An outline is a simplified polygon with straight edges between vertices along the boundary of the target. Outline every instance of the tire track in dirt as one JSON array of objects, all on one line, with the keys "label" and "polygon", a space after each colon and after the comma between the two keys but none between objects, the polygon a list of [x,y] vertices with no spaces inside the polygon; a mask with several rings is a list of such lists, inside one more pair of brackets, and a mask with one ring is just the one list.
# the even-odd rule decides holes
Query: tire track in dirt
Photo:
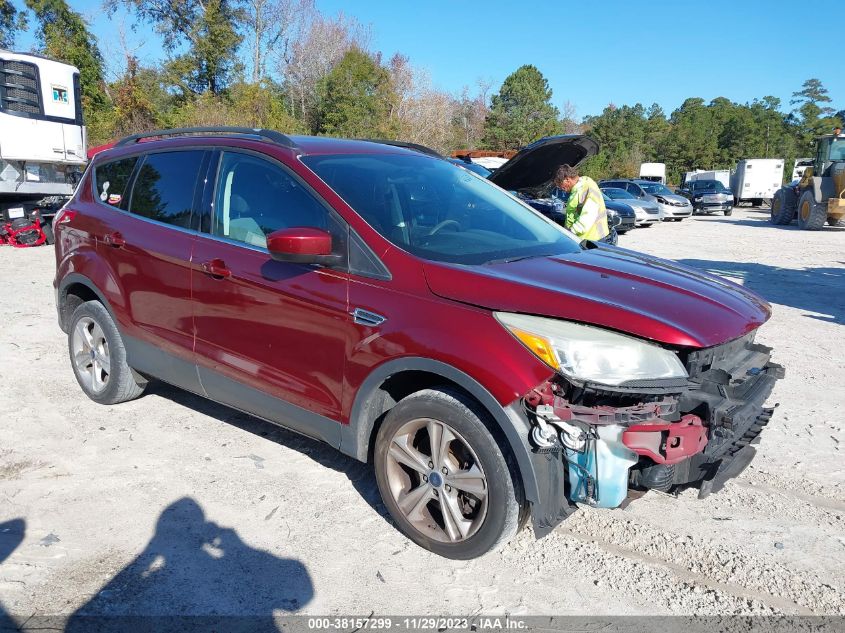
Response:
[{"label": "tire track in dirt", "polygon": [[595,543],[611,552],[665,567],[683,581],[697,584],[752,600],[758,600],[783,612],[805,614],[845,614],[845,589],[822,582],[809,573],[790,568],[765,556],[732,550],[725,546],[692,536],[663,531],[605,511],[585,510],[575,514],[558,529],[578,539]]}]

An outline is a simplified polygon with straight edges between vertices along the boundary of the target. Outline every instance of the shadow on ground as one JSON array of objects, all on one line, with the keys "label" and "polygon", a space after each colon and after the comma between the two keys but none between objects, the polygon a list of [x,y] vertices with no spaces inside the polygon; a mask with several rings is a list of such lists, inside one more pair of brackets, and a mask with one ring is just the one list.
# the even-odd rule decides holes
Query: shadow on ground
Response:
[{"label": "shadow on ground", "polygon": [[[26,524],[22,518],[15,519],[0,523],[0,564],[11,555],[24,539]],[[0,603],[0,632],[15,631],[19,630],[17,623],[13,620],[6,610],[1,601]]]},{"label": "shadow on ground", "polygon": [[[728,217],[704,216],[695,216],[695,221],[704,221],[722,223],[726,223],[734,225],[776,229],[781,230],[802,231],[795,222],[785,225],[777,225],[773,224],[769,221],[768,210],[766,210],[766,216],[758,218],[734,219]],[[820,230],[822,231],[835,232],[845,231],[845,226],[832,226],[825,224]]]},{"label": "shadow on ground", "polygon": [[742,280],[743,285],[761,295],[769,302],[818,313],[804,315],[811,318],[837,324],[845,324],[845,262],[839,262],[842,267],[813,267],[801,269],[784,268],[749,262],[735,262],[694,259],[682,259],[678,262],[721,276]]},{"label": "shadow on ground", "polygon": [[324,443],[290,431],[271,423],[159,381],[152,381],[145,392],[166,398],[176,403],[284,446],[307,456],[322,466],[345,474],[361,497],[381,516],[390,523],[389,515],[381,499],[372,467],[348,456]]},{"label": "shadow on ground", "polygon": [[69,632],[142,630],[212,630],[221,625],[229,631],[235,623],[238,629],[254,631],[278,630],[272,616],[299,610],[311,601],[314,592],[311,579],[304,565],[298,560],[281,558],[250,547],[242,541],[234,530],[222,527],[207,519],[195,499],[185,497],[171,504],[159,516],[154,535],[144,550],[69,619],[65,630]]}]

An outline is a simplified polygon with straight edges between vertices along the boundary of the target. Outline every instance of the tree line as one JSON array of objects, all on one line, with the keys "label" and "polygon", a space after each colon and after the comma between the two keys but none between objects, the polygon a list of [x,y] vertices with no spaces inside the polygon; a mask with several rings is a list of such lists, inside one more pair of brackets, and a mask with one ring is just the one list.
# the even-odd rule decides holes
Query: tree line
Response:
[{"label": "tree line", "polygon": [[455,95],[435,88],[429,75],[400,53],[387,60],[370,48],[371,29],[346,15],[327,16],[317,9],[313,0],[104,0],[104,20],[128,13],[138,22],[154,27],[167,59],[153,66],[141,64],[119,27],[108,54],[109,62],[82,16],[64,0],[23,0],[17,7],[8,0],[0,0],[0,47],[11,48],[20,32],[32,28],[39,52],[80,68],[83,109],[92,146],[131,133],[166,127],[236,125],[273,128],[286,132],[365,138],[393,138],[424,144],[443,152],[458,149],[516,150],[545,135],[584,132],[600,141],[600,153],[585,163],[584,171],[596,178],[635,176],[642,161],[666,162],[670,181],[678,182],[683,172],[698,168],[728,168],[741,158],[776,157],[788,160],[812,154],[813,138],[845,120],[845,111],[833,109],[828,92],[818,79],[808,79],[794,94],[786,113],[780,100],[769,95],[742,105],[720,97],[709,102],[691,97],[668,116],[659,105],[608,105],[601,114],[576,121],[574,105],[567,101],[561,110],[552,104],[552,91],[538,67],[525,64],[508,76],[494,94],[484,81]]}]

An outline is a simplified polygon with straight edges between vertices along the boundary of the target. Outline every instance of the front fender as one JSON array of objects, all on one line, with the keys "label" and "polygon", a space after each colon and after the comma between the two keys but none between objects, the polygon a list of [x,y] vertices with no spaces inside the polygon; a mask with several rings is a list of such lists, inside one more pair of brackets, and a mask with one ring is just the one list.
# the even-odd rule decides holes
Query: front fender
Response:
[{"label": "front fender", "polygon": [[406,357],[388,361],[371,372],[356,394],[351,411],[349,424],[342,426],[340,451],[363,462],[367,462],[371,436],[377,419],[387,407],[380,386],[390,377],[405,371],[421,371],[440,376],[462,388],[476,399],[491,416],[503,433],[516,460],[526,498],[532,505],[532,516],[536,535],[540,537],[548,533],[576,508],[567,499],[565,493],[565,472],[560,456],[535,453],[529,442],[530,424],[519,400],[505,407],[501,406],[485,387],[463,371],[436,360],[418,357]]}]

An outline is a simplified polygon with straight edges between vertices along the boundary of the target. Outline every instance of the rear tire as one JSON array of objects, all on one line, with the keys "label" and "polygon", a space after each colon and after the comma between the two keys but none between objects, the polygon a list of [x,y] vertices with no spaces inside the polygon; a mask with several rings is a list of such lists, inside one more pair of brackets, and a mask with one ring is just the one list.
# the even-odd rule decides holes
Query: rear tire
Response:
[{"label": "rear tire", "polygon": [[41,227],[46,239],[46,244],[51,245],[55,244],[55,238],[53,229],[52,222],[45,222]]},{"label": "rear tire", "polygon": [[99,301],[87,301],[76,308],[69,321],[68,338],[69,355],[74,373],[81,388],[89,398],[101,404],[117,404],[138,398],[143,392],[147,382],[138,379],[126,361],[126,351],[120,334],[110,314]]},{"label": "rear tire", "polygon": [[798,224],[801,229],[814,231],[819,230],[823,227],[827,220],[827,211],[825,205],[816,203],[814,195],[812,191],[806,189],[801,196],[798,205]]},{"label": "rear tire", "polygon": [[456,390],[441,388],[424,390],[406,397],[389,411],[377,434],[374,451],[374,464],[377,483],[384,503],[400,530],[418,545],[446,558],[466,560],[481,556],[511,539],[526,519],[526,504],[519,479],[513,476],[507,457],[484,422],[488,416],[471,398]]},{"label": "rear tire", "polygon": [[787,225],[791,223],[795,217],[797,206],[797,198],[795,194],[791,189],[781,188],[773,196],[770,212],[770,221],[776,225]]}]

